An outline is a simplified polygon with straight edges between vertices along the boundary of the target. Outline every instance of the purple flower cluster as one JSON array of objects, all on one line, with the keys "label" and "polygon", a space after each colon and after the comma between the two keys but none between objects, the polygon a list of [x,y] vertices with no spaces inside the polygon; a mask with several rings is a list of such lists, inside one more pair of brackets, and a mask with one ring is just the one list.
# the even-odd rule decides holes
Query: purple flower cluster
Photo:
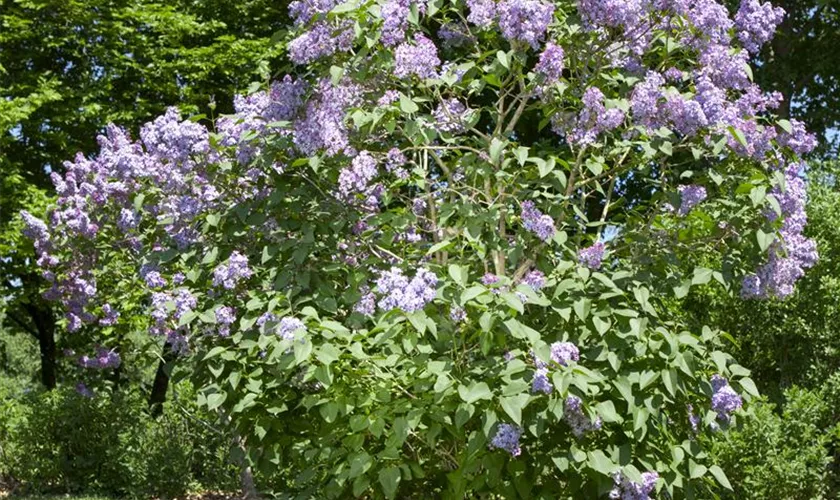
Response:
[{"label": "purple flower cluster", "polygon": [[[57,206],[50,215],[51,234],[45,234],[43,226],[28,224],[39,253],[39,261],[44,267],[60,264],[50,253],[52,240],[57,237],[67,241],[92,238],[97,235],[101,224],[114,221],[122,233],[115,243],[134,252],[141,252],[143,245],[133,232],[140,222],[141,212],[133,206],[133,198],[143,185],[151,184],[159,189],[157,204],[144,206],[142,211],[156,219],[169,239],[167,243],[182,249],[197,240],[196,219],[220,199],[204,166],[216,156],[210,149],[208,132],[202,125],[182,119],[175,108],[169,108],[165,114],[141,127],[141,142],[132,142],[125,132],[114,126],[107,127],[105,134],[99,137],[100,150],[92,161],[79,155],[74,162],[66,162],[64,176],[53,173],[52,178],[58,194]],[[93,323],[98,318],[88,310],[97,290],[88,270],[96,261],[96,253],[88,253],[64,264],[61,274],[51,271],[46,277],[53,287],[44,295],[51,300],[62,300],[67,310],[68,328],[74,332],[84,323]],[[155,266],[144,266],[139,274],[151,289],[160,289],[168,284]],[[108,306],[102,308],[100,322],[111,325],[116,319],[115,311]]]},{"label": "purple flower cluster", "polygon": [[289,5],[288,9],[289,15],[294,22],[295,26],[303,26],[309,23],[314,17],[326,14],[336,6],[342,2],[342,0],[293,0]]},{"label": "purple flower cluster", "polygon": [[381,16],[383,20],[382,33],[381,40],[385,45],[390,47],[395,46],[405,39],[405,33],[408,23],[408,18],[412,1],[410,0],[389,0],[381,7]]},{"label": "purple flower cluster", "polygon": [[494,23],[497,13],[497,4],[495,0],[467,0],[467,5],[469,9],[467,20],[479,27],[487,27]]},{"label": "purple flower cluster", "polygon": [[217,128],[222,137],[221,144],[228,147],[236,147],[236,158],[242,165],[247,164],[261,152],[256,140],[267,131],[269,123],[289,121],[294,119],[303,105],[307,87],[306,82],[301,79],[296,80],[287,74],[282,81],[272,83],[268,92],[260,91],[246,96],[240,95],[235,96],[234,101],[235,114],[221,117],[217,122]]},{"label": "purple flower cluster", "polygon": [[48,247],[50,236],[49,231],[45,223],[28,212],[23,209],[20,214],[24,224],[23,234],[35,243],[36,247]]},{"label": "purple flower cluster", "polygon": [[277,327],[277,334],[285,340],[294,340],[297,332],[306,330],[306,328],[302,321],[296,318],[284,317],[280,321]]},{"label": "purple flower cluster", "polygon": [[608,27],[612,28],[627,27],[639,24],[639,19],[643,12],[641,0],[579,0],[578,7],[582,17],[587,24],[589,28]]},{"label": "purple flower cluster", "polygon": [[257,326],[261,329],[263,333],[268,333],[272,327],[274,327],[278,320],[278,317],[274,314],[270,312],[266,312],[259,317],[256,322]]},{"label": "purple flower cluster", "polygon": [[645,80],[636,86],[631,97],[631,107],[634,120],[640,125],[649,129],[654,129],[667,125],[681,134],[688,137],[693,136],[709,125],[709,119],[702,104],[698,99],[686,97],[676,91],[665,91],[664,86],[665,80],[661,74],[651,71],[646,76]]},{"label": "purple flower cluster", "polygon": [[450,308],[450,312],[449,316],[452,321],[456,323],[460,323],[464,321],[467,317],[467,312],[462,308],[457,306],[453,306]]},{"label": "purple flower cluster", "polygon": [[595,87],[589,87],[584,93],[582,100],[583,107],[576,117],[567,121],[560,121],[561,115],[555,115],[553,130],[561,135],[565,135],[566,139],[570,144],[582,146],[590,145],[596,141],[599,135],[619,127],[624,122],[625,116],[623,111],[617,108],[607,109],[604,104],[605,97],[602,91]]},{"label": "purple flower cluster", "polygon": [[386,311],[397,309],[409,313],[421,310],[436,297],[437,278],[431,271],[422,268],[418,269],[414,277],[410,279],[398,268],[394,267],[389,270],[381,272],[376,284],[380,298],[378,305],[381,310]]},{"label": "purple flower cluster", "polygon": [[304,32],[289,43],[289,57],[295,64],[305,64],[330,55],[340,50],[345,52],[351,48],[354,37],[353,23],[347,22],[336,25],[326,19],[326,14],[343,0],[295,0],[289,4],[289,14],[297,28],[311,26],[309,30]]},{"label": "purple flower cluster", "polygon": [[139,274],[144,281],[147,287],[151,289],[159,289],[165,287],[167,283],[156,265],[146,264],[140,267]]},{"label": "purple flower cluster", "polygon": [[553,18],[554,6],[551,2],[540,0],[502,0],[497,7],[499,19],[498,23],[504,37],[511,42],[518,41],[526,43],[536,50],[545,36],[546,31]]},{"label": "purple flower cluster", "polygon": [[578,396],[570,395],[565,399],[564,418],[571,428],[574,435],[579,438],[591,431],[599,430],[602,426],[602,422],[600,417],[596,417],[594,421],[589,418],[585,413],[582,405],[582,401]]},{"label": "purple flower cluster", "polygon": [[580,264],[595,270],[600,269],[604,255],[605,249],[605,243],[599,241],[589,247],[579,250],[578,255],[578,260]]},{"label": "purple flower cluster", "polygon": [[496,432],[489,445],[490,449],[500,449],[508,452],[513,457],[518,457],[521,453],[520,440],[522,432],[520,428],[514,425],[505,423],[500,423]]},{"label": "purple flower cluster", "polygon": [[678,212],[679,215],[684,216],[688,214],[694,207],[706,199],[707,195],[705,187],[698,185],[681,185],[678,189],[680,194],[681,202]]},{"label": "purple flower cluster", "polygon": [[198,155],[203,155],[209,153],[208,131],[202,125],[188,121],[182,121],[177,108],[171,107],[166,110],[165,114],[146,124],[140,129],[140,137],[147,150],[150,154],[173,164],[183,164],[189,162]]},{"label": "purple flower cluster", "polygon": [[349,152],[350,147],[347,127],[344,122],[345,115],[349,108],[359,103],[361,92],[361,87],[344,80],[334,85],[329,77],[320,81],[315,89],[315,93],[306,104],[303,117],[294,123],[293,138],[294,144],[304,156],[312,156],[321,149],[325,149],[328,156],[334,156],[342,152]]},{"label": "purple flower cluster", "polygon": [[389,150],[386,157],[386,170],[389,172],[394,174],[398,179],[405,179],[409,176],[408,172],[403,166],[409,162],[405,155],[401,152],[399,148],[394,147]]},{"label": "purple flower cluster", "polygon": [[[635,65],[634,71],[645,71],[639,59],[652,39],[650,33],[656,30],[666,30],[696,54],[699,67],[692,73],[684,73],[676,68],[669,68],[665,78],[659,73],[649,72],[644,81],[636,85],[631,97],[631,106],[634,122],[650,131],[666,126],[686,137],[694,136],[707,129],[718,135],[727,137],[730,148],[739,154],[761,160],[772,150],[776,129],[761,124],[754,118],[767,109],[778,106],[779,94],[763,93],[750,81],[747,70],[749,54],[747,50],[733,50],[732,28],[736,26],[742,45],[753,51],[769,39],[782,14],[780,10],[758,0],[743,0],[735,23],[730,19],[726,7],[715,0],[622,1],[614,0],[579,0],[579,9],[588,29],[601,32],[605,29],[620,29],[618,46],[623,46],[628,55],[623,59],[628,67]],[[585,100],[581,116],[556,115],[553,121],[555,130],[566,136],[570,144],[591,144],[606,127],[591,116],[604,116],[597,98]],[[665,79],[681,84],[694,83],[694,93],[680,93],[675,88],[665,88]],[[810,141],[802,134],[792,134],[805,139],[801,149],[810,148]],[[616,113],[611,124],[621,124],[620,116]],[[740,133],[738,138],[728,131],[733,127]],[[680,17],[683,22],[661,21]],[[792,144],[795,151],[800,147]]]},{"label": "purple flower cluster", "polygon": [[687,98],[676,92],[666,92],[665,102],[661,105],[661,111],[665,118],[669,120],[673,129],[682,135],[688,137],[694,136],[698,131],[708,126],[708,120],[701,105],[695,100]]},{"label": "purple flower cluster", "polygon": [[577,346],[570,342],[553,342],[550,347],[550,354],[552,361],[562,366],[568,366],[570,362],[579,360],[580,356],[579,350]]},{"label": "purple flower cluster", "polygon": [[399,100],[399,92],[395,90],[391,89],[384,92],[382,96],[377,100],[377,105],[380,106],[385,107],[395,103]]},{"label": "purple flower cluster", "polygon": [[724,422],[729,422],[731,417],[731,413],[741,408],[742,402],[741,398],[728,383],[727,379],[717,374],[711,377],[711,382],[713,393],[711,405],[711,409],[718,413],[718,419]]},{"label": "purple flower cluster", "polygon": [[548,376],[549,371],[545,364],[540,361],[534,356],[534,361],[538,366],[535,371],[532,381],[532,392],[535,393],[551,394],[553,390],[553,386]]},{"label": "purple flower cluster", "polygon": [[83,382],[79,382],[75,387],[75,391],[82,396],[86,398],[93,398],[95,394],[92,390],[87,387]]},{"label": "purple flower cluster", "polygon": [[354,306],[353,310],[362,314],[366,315],[370,315],[374,314],[376,306],[376,297],[373,292],[367,291],[369,292],[364,293],[357,303]]},{"label": "purple flower cluster", "polygon": [[[567,366],[573,361],[579,361],[579,350],[573,343],[567,342],[553,342],[550,347],[550,355],[551,361],[561,366]],[[536,369],[532,381],[532,393],[540,393],[549,394],[553,391],[553,387],[548,377],[550,368],[549,364],[539,359],[533,351],[532,358]]]},{"label": "purple flower cluster", "polygon": [[[815,241],[803,235],[807,219],[805,208],[807,196],[805,182],[800,175],[801,165],[797,163],[790,163],[784,169],[785,186],[775,186],[768,195],[774,197],[779,203],[784,219],[779,234],[780,239],[771,244],[768,250],[769,256],[767,263],[761,266],[754,275],[748,276],[743,280],[741,294],[743,298],[763,298],[772,297],[785,298],[793,293],[795,282],[803,276],[806,269],[813,267],[819,259]],[[767,211],[767,217],[772,221],[778,217],[774,211]]]},{"label": "purple flower cluster", "polygon": [[806,155],[815,149],[817,145],[817,141],[815,136],[807,132],[804,123],[795,119],[790,120],[791,126],[791,131],[780,134],[777,140],[781,146],[788,147],[797,155]]},{"label": "purple flower cluster", "polygon": [[697,416],[694,412],[693,406],[688,403],[687,408],[688,419],[693,432],[697,434],[701,420],[699,416]]},{"label": "purple flower cluster", "polygon": [[101,318],[99,322],[101,326],[110,326],[116,324],[121,314],[109,304],[107,303],[102,306],[102,314]]},{"label": "purple flower cluster", "polygon": [[456,134],[466,131],[466,115],[468,111],[467,106],[456,98],[450,98],[442,101],[440,105],[434,110],[433,115],[436,121],[436,128],[441,131]]},{"label": "purple flower cluster", "polygon": [[220,337],[228,337],[230,334],[230,328],[236,319],[236,314],[234,309],[228,306],[220,306],[215,311],[215,317],[218,328],[217,332]]},{"label": "purple flower cluster", "polygon": [[532,270],[522,278],[522,283],[531,287],[534,291],[538,291],[542,289],[545,285],[546,278],[544,274],[538,270]]},{"label": "purple flower cluster", "polygon": [[652,128],[658,128],[660,111],[659,108],[659,103],[663,96],[663,91],[664,79],[660,73],[653,71],[649,71],[644,80],[636,85],[633,90],[631,96],[631,105],[632,115],[636,123],[645,127]]},{"label": "purple flower cluster", "polygon": [[151,303],[151,316],[153,323],[149,328],[149,334],[156,336],[166,336],[166,342],[170,345],[173,352],[184,354],[188,351],[188,344],[187,327],[179,326],[181,318],[195,309],[197,305],[196,297],[187,289],[182,288],[172,292],[153,292]]},{"label": "purple flower cluster", "polygon": [[535,234],[541,240],[546,242],[553,238],[556,231],[553,219],[548,215],[543,213],[537,209],[532,201],[528,200],[521,203],[521,218],[525,229]]},{"label": "purple flower cluster", "polygon": [[666,80],[673,82],[679,82],[683,80],[683,72],[679,69],[675,67],[669,67],[663,74]]},{"label": "purple flower cluster", "polygon": [[217,287],[221,286],[229,290],[234,289],[238,283],[251,277],[253,273],[248,264],[248,260],[246,256],[235,250],[230,256],[226,264],[221,264],[214,269],[213,276],[213,286]]},{"label": "purple flower cluster", "polygon": [[707,40],[713,44],[726,43],[729,39],[729,31],[733,25],[726,7],[714,0],[677,0],[674,4],[674,10],[688,20],[690,24],[699,34],[695,43],[702,44]]},{"label": "purple flower cluster", "polygon": [[562,76],[564,68],[564,51],[562,47],[552,42],[548,42],[540,56],[538,62],[533,69],[544,77],[546,86],[552,84],[558,81]]},{"label": "purple flower cluster", "polygon": [[741,51],[733,53],[727,45],[710,45],[699,53],[699,61],[703,68],[700,73],[707,75],[717,86],[726,89],[745,89],[750,83],[746,69],[748,65],[748,53]]},{"label": "purple flower cluster", "polygon": [[740,41],[744,48],[750,52],[757,53],[763,45],[771,40],[777,27],[782,21],[785,15],[784,9],[772,6],[769,2],[762,3],[758,0],[741,0],[740,7],[735,17],[735,23]]},{"label": "purple flower cluster", "polygon": [[338,191],[340,196],[344,199],[349,199],[354,195],[358,193],[364,193],[368,190],[369,184],[376,176],[378,172],[377,165],[377,160],[368,151],[362,151],[353,159],[350,166],[341,170],[339,177],[339,184]]},{"label": "purple flower cluster", "polygon": [[511,42],[523,42],[536,50],[544,38],[548,27],[553,18],[554,10],[554,5],[550,2],[542,0],[481,0],[467,0],[467,5],[469,9],[467,20],[474,25],[484,28],[490,27],[494,22],[498,22],[499,27],[504,37]]},{"label": "purple flower cluster", "polygon": [[413,44],[406,42],[399,45],[395,51],[395,64],[394,75],[399,78],[404,78],[415,75],[421,78],[436,78],[441,62],[438,56],[437,49],[433,42],[420,32],[415,35]]},{"label": "purple flower cluster", "polygon": [[481,282],[486,286],[490,286],[495,284],[499,282],[499,277],[491,273],[487,273],[482,277]]},{"label": "purple flower cluster", "polygon": [[336,53],[340,51],[344,52],[349,51],[352,47],[355,36],[353,23],[346,21],[339,24],[334,24],[327,21],[318,21],[308,30],[289,42],[288,47],[289,58],[294,64],[304,65]]},{"label": "purple flower cluster", "polygon": [[94,369],[118,368],[121,363],[121,357],[115,350],[102,347],[98,347],[95,357],[90,357],[85,355],[81,356],[78,361],[81,367]]},{"label": "purple flower cluster", "polygon": [[650,500],[650,495],[654,492],[659,476],[657,472],[653,471],[641,473],[642,483],[638,483],[631,480],[618,471],[613,475],[614,483],[614,487],[609,494],[609,498],[615,500]]},{"label": "purple flower cluster", "polygon": [[193,311],[197,305],[196,297],[187,289],[182,288],[172,292],[153,292],[151,304],[152,306],[151,316],[154,321],[153,325],[150,329],[151,334],[156,335],[167,334],[170,330],[170,321],[176,326],[183,316]]}]

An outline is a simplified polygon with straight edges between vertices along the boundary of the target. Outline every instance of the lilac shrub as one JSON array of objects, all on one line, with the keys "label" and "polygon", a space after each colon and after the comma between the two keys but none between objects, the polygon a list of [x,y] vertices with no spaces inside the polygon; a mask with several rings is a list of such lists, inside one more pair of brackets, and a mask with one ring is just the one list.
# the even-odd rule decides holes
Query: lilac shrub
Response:
[{"label": "lilac shrub", "polygon": [[[750,299],[778,300],[794,292],[796,282],[818,259],[814,243],[805,237],[803,159],[816,145],[800,122],[775,119],[779,96],[753,84],[745,62],[770,39],[783,14],[770,4],[747,0],[732,14],[719,1],[470,0],[459,2],[404,0],[297,0],[288,5],[293,23],[286,46],[294,73],[234,98],[235,113],[212,120],[186,120],[174,107],[142,128],[138,138],[112,124],[102,133],[98,155],[78,156],[52,175],[58,197],[46,220],[20,214],[48,286],[43,295],[64,308],[63,328],[101,348],[78,365],[114,369],[128,349],[169,348],[190,361],[178,364],[199,390],[199,401],[246,439],[246,460],[282,492],[320,497],[493,496],[658,498],[720,496],[728,481],[710,471],[708,448],[745,415],[742,409],[756,393],[747,371],[726,353],[729,345],[718,331],[685,324],[668,305],[714,279]],[[711,251],[727,257],[727,269],[687,269]],[[97,369],[84,375],[93,386]]]}]

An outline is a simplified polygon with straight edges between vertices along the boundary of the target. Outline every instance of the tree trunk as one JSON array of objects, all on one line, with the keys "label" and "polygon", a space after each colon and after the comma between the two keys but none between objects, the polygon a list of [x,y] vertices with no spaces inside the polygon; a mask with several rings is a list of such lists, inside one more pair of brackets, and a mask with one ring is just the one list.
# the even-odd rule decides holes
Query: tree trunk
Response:
[{"label": "tree trunk", "polygon": [[155,376],[148,403],[152,416],[157,417],[162,414],[163,404],[166,400],[167,393],[170,380],[171,364],[175,358],[172,348],[172,344],[166,342],[163,347],[162,355]]},{"label": "tree trunk", "polygon": [[24,307],[31,318],[36,328],[41,361],[41,380],[44,386],[48,390],[55,389],[57,380],[56,369],[55,319],[51,309],[47,306],[40,307],[34,304],[26,304]]},{"label": "tree trunk", "polygon": [[250,466],[247,462],[247,450],[245,446],[245,439],[242,437],[237,435],[235,438],[235,442],[241,451],[242,458],[240,464],[240,481],[242,497],[243,500],[256,500],[260,498],[256,488],[252,470]]}]

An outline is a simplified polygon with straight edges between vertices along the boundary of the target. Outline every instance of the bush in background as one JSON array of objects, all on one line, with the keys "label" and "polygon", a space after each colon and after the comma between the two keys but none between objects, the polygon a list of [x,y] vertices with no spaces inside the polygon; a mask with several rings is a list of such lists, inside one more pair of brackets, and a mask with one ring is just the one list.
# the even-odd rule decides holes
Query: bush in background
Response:
[{"label": "bush in background", "polygon": [[830,405],[831,399],[826,397],[830,392],[837,394],[836,388],[840,387],[840,377],[834,376],[823,389],[809,390],[793,387],[784,392],[785,404],[776,412],[776,406],[765,399],[752,405],[753,418],[745,419],[742,428],[728,432],[727,439],[719,442],[713,452],[720,462],[734,488],[731,498],[759,498],[818,499],[832,497],[830,492],[836,492],[836,484],[832,485],[831,475],[832,454],[837,442],[838,426]]},{"label": "bush in background", "polygon": [[168,404],[162,417],[154,419],[145,412],[145,402],[138,393],[101,392],[92,398],[85,397],[70,389],[7,398],[0,408],[0,456],[4,465],[0,472],[21,481],[28,492],[95,493],[135,497],[161,496],[166,497],[182,496],[192,491],[232,489],[236,484],[235,470],[226,464],[230,439],[206,423],[207,415],[196,415],[178,402]]}]

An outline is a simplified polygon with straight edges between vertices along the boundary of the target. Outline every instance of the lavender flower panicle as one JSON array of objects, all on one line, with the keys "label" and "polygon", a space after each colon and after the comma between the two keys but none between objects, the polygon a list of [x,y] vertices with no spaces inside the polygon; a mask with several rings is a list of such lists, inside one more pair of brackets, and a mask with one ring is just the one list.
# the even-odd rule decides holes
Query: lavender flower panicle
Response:
[{"label": "lavender flower panicle", "polygon": [[574,344],[570,342],[553,342],[550,347],[550,352],[551,360],[562,366],[568,366],[573,361],[577,362],[580,358],[580,353],[578,347]]},{"label": "lavender flower panicle", "polygon": [[413,44],[406,42],[399,45],[395,51],[395,64],[394,75],[399,78],[404,78],[415,75],[421,78],[436,78],[438,75],[438,70],[441,63],[434,43],[421,33],[415,34]]},{"label": "lavender flower panicle", "polygon": [[740,6],[735,18],[735,25],[738,32],[738,37],[745,49],[752,53],[757,53],[763,45],[771,40],[778,26],[782,21],[785,15],[784,9],[774,6],[769,2],[761,3],[757,0],[741,0]]},{"label": "lavender flower panicle", "polygon": [[613,499],[630,500],[650,500],[650,495],[654,492],[659,476],[656,471],[649,471],[641,474],[642,478],[642,483],[636,483],[625,476],[620,472],[616,472],[613,477],[614,479],[614,487],[609,494],[609,498]]},{"label": "lavender flower panicle", "polygon": [[215,311],[215,317],[218,327],[217,332],[220,337],[228,337],[230,334],[230,328],[236,319],[236,315],[234,309],[228,306],[220,306]]},{"label": "lavender flower panicle", "polygon": [[285,340],[294,340],[297,332],[304,331],[306,330],[304,323],[300,320],[296,318],[284,317],[280,321],[277,327],[277,334]]},{"label": "lavender flower panicle", "polygon": [[551,394],[553,390],[553,386],[548,377],[548,369],[545,367],[540,367],[535,370],[532,382],[532,393],[536,393]]},{"label": "lavender flower panicle", "polygon": [[467,317],[466,310],[458,306],[452,306],[450,309],[450,319],[455,323],[460,323],[464,321]]},{"label": "lavender flower panicle", "polygon": [[600,269],[605,250],[605,243],[599,241],[589,247],[579,250],[578,255],[578,259],[580,264],[595,270]]},{"label": "lavender flower panicle", "polygon": [[510,42],[519,41],[526,43],[536,50],[543,39],[546,31],[553,18],[554,10],[553,3],[540,0],[503,0],[497,4],[499,26],[504,37]]},{"label": "lavender flower panicle", "polygon": [[469,13],[466,19],[471,23],[480,27],[488,27],[495,21],[497,14],[497,2],[494,0],[467,0],[467,5],[469,9]]},{"label": "lavender flower panicle", "polygon": [[437,278],[431,271],[422,268],[418,269],[414,277],[410,279],[398,268],[394,267],[387,271],[382,271],[376,282],[377,288],[381,297],[378,303],[379,308],[384,311],[399,309],[408,313],[420,310],[433,301],[436,295]]},{"label": "lavender flower panicle", "polygon": [[545,285],[546,278],[544,274],[538,270],[532,270],[522,278],[522,283],[527,285],[531,287],[534,291],[538,291],[542,289]]},{"label": "lavender flower panicle", "polygon": [[575,437],[579,438],[583,437],[586,433],[600,429],[603,424],[599,416],[593,422],[583,410],[582,401],[579,397],[570,394],[565,401],[564,418],[569,426],[570,426]]},{"label": "lavender flower panicle", "polygon": [[677,213],[681,216],[685,216],[697,205],[706,199],[707,195],[705,187],[698,185],[682,185],[678,187],[681,199],[681,204]]},{"label": "lavender flower panicle", "polygon": [[434,110],[433,115],[436,121],[437,129],[441,131],[455,134],[462,133],[466,130],[466,116],[468,109],[465,104],[454,98],[446,99]]},{"label": "lavender flower panicle", "polygon": [[540,239],[545,242],[552,239],[556,231],[553,219],[548,215],[544,214],[536,208],[533,202],[529,200],[521,203],[522,208],[521,217],[525,229],[535,234]]},{"label": "lavender flower panicle", "polygon": [[521,453],[520,440],[522,432],[520,428],[511,424],[503,423],[498,426],[496,433],[489,444],[490,449],[500,449],[508,452],[513,457],[518,457]]},{"label": "lavender flower panicle", "polygon": [[213,286],[217,287],[221,286],[226,289],[230,290],[236,287],[237,283],[243,280],[246,280],[252,276],[253,272],[249,267],[247,257],[235,250],[230,256],[227,263],[217,266],[213,274]]},{"label": "lavender flower panicle", "polygon": [[710,380],[713,389],[713,393],[711,405],[711,409],[718,413],[718,419],[726,423],[730,422],[731,413],[741,408],[743,403],[741,398],[728,383],[727,379],[715,373]]}]

